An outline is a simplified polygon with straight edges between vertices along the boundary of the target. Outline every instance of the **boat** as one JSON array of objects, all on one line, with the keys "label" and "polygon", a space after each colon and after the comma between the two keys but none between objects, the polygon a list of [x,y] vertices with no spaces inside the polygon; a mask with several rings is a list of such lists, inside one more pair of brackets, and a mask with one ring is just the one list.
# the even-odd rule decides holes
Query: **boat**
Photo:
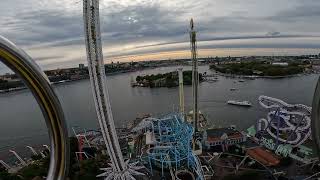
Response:
[{"label": "boat", "polygon": [[227,100],[227,104],[234,105],[243,106],[247,106],[248,107],[253,105],[248,101],[243,101],[229,100],[228,102]]},{"label": "boat", "polygon": [[130,85],[131,83],[131,87],[135,87],[139,86],[139,83],[135,82],[131,82]]},{"label": "boat", "polygon": [[230,91],[235,91],[239,89],[236,88],[230,88]]},{"label": "boat", "polygon": [[237,82],[244,82],[246,81],[242,79]]}]

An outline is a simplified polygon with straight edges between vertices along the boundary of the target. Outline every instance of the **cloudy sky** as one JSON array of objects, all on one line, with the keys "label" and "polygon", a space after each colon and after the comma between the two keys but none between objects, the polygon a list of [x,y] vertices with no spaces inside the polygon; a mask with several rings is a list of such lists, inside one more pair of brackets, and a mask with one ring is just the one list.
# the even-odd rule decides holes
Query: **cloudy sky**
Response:
[{"label": "cloudy sky", "polygon": [[[100,0],[100,13],[104,55],[106,63],[113,61],[132,61],[157,59],[180,58],[190,57],[188,29],[190,17],[193,17],[198,35],[199,56],[203,57],[212,56],[265,55],[283,55],[317,53],[320,48],[320,0],[314,0]],[[77,64],[86,62],[85,53],[82,13],[82,0],[1,0],[0,13],[0,35],[9,39],[21,47],[28,53],[45,69],[77,66]]]}]

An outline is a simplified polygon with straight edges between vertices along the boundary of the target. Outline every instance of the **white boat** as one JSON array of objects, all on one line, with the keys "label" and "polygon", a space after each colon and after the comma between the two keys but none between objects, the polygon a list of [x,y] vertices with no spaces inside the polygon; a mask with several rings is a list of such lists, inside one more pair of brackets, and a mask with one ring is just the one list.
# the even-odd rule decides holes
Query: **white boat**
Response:
[{"label": "white boat", "polygon": [[226,102],[228,103],[227,104],[233,105],[246,106],[252,106],[252,104],[248,101],[242,101],[230,100]]}]

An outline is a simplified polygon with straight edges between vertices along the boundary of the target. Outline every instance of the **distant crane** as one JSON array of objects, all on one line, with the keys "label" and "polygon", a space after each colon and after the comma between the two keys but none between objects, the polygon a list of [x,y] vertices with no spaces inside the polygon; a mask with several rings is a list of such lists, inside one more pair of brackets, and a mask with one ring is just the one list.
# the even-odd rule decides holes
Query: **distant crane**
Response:
[{"label": "distant crane", "polygon": [[102,168],[102,170],[107,171],[97,176],[99,177],[107,177],[104,179],[136,179],[132,176],[143,175],[145,174],[136,171],[143,168],[145,166],[137,166],[138,162],[133,163],[129,165],[129,160],[124,162],[123,156],[121,151],[114,123],[113,116],[110,103],[110,98],[108,93],[102,49],[100,28],[99,9],[99,0],[83,0],[83,12],[86,47],[88,67],[92,91],[97,115],[99,123],[103,137],[111,162],[111,168]]}]

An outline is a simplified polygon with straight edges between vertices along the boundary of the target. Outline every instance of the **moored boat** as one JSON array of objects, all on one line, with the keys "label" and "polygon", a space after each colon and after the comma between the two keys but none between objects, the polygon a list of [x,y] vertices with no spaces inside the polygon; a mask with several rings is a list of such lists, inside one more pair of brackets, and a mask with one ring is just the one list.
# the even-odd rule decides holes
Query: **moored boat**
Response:
[{"label": "moored boat", "polygon": [[228,102],[227,100],[227,104],[234,105],[243,106],[247,106],[248,107],[253,105],[248,101],[243,101],[229,100]]}]

